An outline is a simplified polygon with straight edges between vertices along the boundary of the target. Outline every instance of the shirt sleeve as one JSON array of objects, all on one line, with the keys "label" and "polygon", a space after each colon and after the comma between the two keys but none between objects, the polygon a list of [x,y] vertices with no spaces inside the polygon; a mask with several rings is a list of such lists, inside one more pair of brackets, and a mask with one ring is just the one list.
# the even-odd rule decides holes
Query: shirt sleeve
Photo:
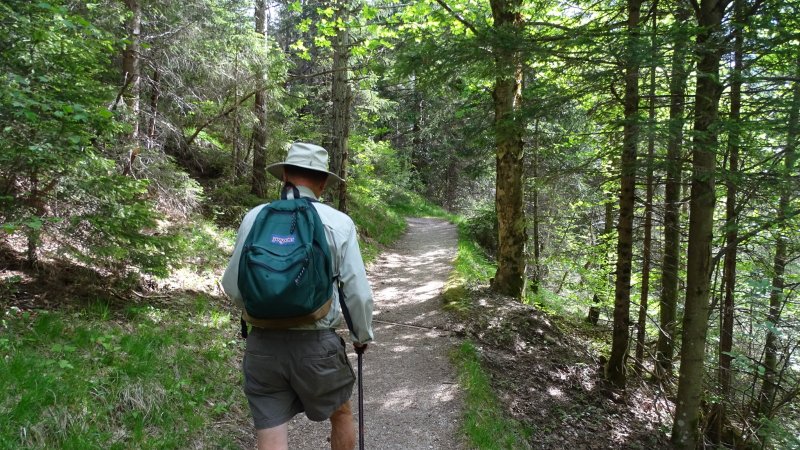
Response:
[{"label": "shirt sleeve", "polygon": [[351,338],[354,343],[364,344],[370,342],[374,338],[372,326],[373,296],[367,277],[356,234],[355,226],[351,224],[348,235],[343,244],[340,261],[339,273],[343,296],[343,302],[347,307],[352,323]]}]

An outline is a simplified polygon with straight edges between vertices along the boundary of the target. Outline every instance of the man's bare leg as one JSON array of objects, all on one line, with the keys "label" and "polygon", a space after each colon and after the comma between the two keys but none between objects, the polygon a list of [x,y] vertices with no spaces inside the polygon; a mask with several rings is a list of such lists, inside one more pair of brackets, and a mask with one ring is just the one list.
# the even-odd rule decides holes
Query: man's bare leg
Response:
[{"label": "man's bare leg", "polygon": [[257,434],[258,450],[288,450],[288,422],[271,428],[257,430]]},{"label": "man's bare leg", "polygon": [[356,443],[356,435],[353,416],[349,399],[338,409],[330,416],[331,426],[331,450],[354,450]]}]

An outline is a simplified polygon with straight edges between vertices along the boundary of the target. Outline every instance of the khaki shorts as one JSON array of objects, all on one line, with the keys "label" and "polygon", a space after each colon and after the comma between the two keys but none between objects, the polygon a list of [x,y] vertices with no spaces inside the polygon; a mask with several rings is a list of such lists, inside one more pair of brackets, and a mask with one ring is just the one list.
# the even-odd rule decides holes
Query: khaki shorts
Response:
[{"label": "khaki shorts", "polygon": [[344,341],[332,330],[269,330],[254,327],[248,334],[243,364],[244,382],[244,392],[248,400],[256,429],[271,428],[287,422],[295,415],[304,411],[311,421],[322,421],[327,419],[350,398],[355,380],[355,375],[346,354]]}]

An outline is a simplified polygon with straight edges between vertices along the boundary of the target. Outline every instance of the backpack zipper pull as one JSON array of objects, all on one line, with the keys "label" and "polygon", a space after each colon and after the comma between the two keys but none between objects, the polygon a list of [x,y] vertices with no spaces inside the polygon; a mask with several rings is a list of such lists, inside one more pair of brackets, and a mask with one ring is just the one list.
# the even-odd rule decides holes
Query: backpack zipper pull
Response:
[{"label": "backpack zipper pull", "polygon": [[296,286],[299,286],[302,278],[305,272],[308,265],[309,260],[310,259],[306,258],[300,272],[294,281]]}]

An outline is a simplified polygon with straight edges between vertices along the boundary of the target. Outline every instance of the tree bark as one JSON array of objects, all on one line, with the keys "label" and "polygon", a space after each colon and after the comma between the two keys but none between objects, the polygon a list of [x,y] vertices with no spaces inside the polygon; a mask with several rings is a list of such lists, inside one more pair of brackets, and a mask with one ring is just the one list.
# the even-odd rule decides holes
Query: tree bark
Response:
[{"label": "tree bark", "polygon": [[[38,250],[41,240],[41,227],[27,227],[27,238],[26,261],[27,268],[37,269],[39,261],[38,254]],[[46,213],[43,200],[44,196],[39,187],[39,180],[38,171],[34,170],[30,175],[30,200],[32,208],[37,216],[41,218]]]},{"label": "tree bark", "polygon": [[735,0],[734,33],[734,69],[732,73],[730,96],[730,131],[728,137],[728,161],[729,167],[726,182],[726,242],[732,245],[723,262],[723,300],[720,310],[720,336],[718,356],[718,364],[719,401],[715,404],[712,416],[713,420],[710,429],[709,437],[714,444],[722,443],[726,413],[726,399],[730,398],[732,377],[731,372],[733,341],[734,311],[734,296],[736,281],[736,263],[738,244],[738,215],[736,210],[737,204],[738,185],[737,181],[740,149],[740,137],[742,78],[743,65],[742,0]]},{"label": "tree bark", "polygon": [[[779,337],[776,330],[781,320],[781,314],[784,304],[785,275],[787,262],[787,247],[789,243],[786,233],[778,233],[775,254],[773,262],[773,277],[769,303],[768,324],[764,354],[764,377],[758,400],[757,416],[769,419],[773,417],[774,406],[778,385],[778,341]],[[797,156],[796,151],[798,138],[800,109],[800,84],[796,78],[793,85],[793,95],[789,114],[787,138],[784,155],[784,171],[780,188],[780,197],[777,214],[777,223],[784,223],[794,194],[791,181]],[[800,55],[795,61],[800,64]],[[800,67],[796,74],[800,77]],[[761,440],[767,440],[765,434]]]},{"label": "tree bark", "polygon": [[128,42],[123,52],[122,70],[124,78],[123,82],[127,89],[123,96],[131,116],[130,147],[127,158],[123,165],[123,175],[132,175],[133,165],[140,151],[139,117],[140,113],[140,81],[141,77],[140,64],[140,53],[141,49],[140,40],[142,14],[140,0],[124,0],[131,15],[126,25],[128,37]]},{"label": "tree bark", "polygon": [[670,101],[667,148],[664,217],[664,247],[662,265],[661,294],[659,301],[659,335],[657,344],[655,374],[659,378],[672,376],[675,347],[675,334],[679,273],[680,237],[680,205],[682,177],[682,162],[683,130],[685,118],[685,102],[684,98],[689,72],[686,62],[687,58],[688,40],[687,34],[681,29],[691,19],[687,3],[677,0],[675,14],[676,30],[671,64]]},{"label": "tree bark", "polygon": [[539,168],[538,169],[539,144],[539,119],[537,118],[534,124],[532,174],[533,178],[532,199],[532,206],[533,260],[533,273],[531,289],[534,294],[538,294],[541,282],[540,253],[539,213],[539,203],[538,176]]},{"label": "tree bark", "polygon": [[[637,363],[637,370],[640,374],[643,368],[646,331],[646,326],[649,298],[651,260],[652,246],[652,223],[654,187],[654,167],[656,110],[655,106],[656,68],[654,63],[650,70],[648,121],[649,125],[648,136],[648,149],[646,163],[646,191],[644,227],[642,274],[639,309],[637,329],[635,359]],[[654,58],[658,51],[656,39],[657,27],[657,2],[653,4],[653,18],[651,46],[651,53]]]},{"label": "tree bark", "polygon": [[[424,110],[423,96],[419,90],[417,75],[413,75],[413,79],[412,110],[413,114],[412,137],[411,162],[412,168],[418,175],[421,182],[425,183],[427,174],[427,159],[425,155],[422,132],[424,124],[423,118]],[[426,192],[428,195],[432,194],[432,186],[428,185]]]},{"label": "tree bark", "polygon": [[160,74],[158,69],[153,69],[153,77],[151,81],[150,115],[148,123],[147,138],[147,149],[149,150],[153,148],[155,141],[156,127],[158,112],[158,105],[161,93],[160,88]]},{"label": "tree bark", "polygon": [[698,63],[696,87],[694,133],[692,148],[692,180],[691,184],[686,296],[683,322],[680,374],[674,423],[671,437],[674,447],[682,449],[695,449],[699,439],[699,412],[704,386],[703,380],[706,337],[707,333],[711,266],[711,244],[713,236],[713,219],[715,199],[715,181],[718,111],[722,87],[719,77],[719,65],[725,44],[720,27],[728,0],[702,0],[697,11],[699,28],[696,50]]},{"label": "tree bark", "polygon": [[[232,179],[234,182],[242,177],[245,167],[244,168],[245,163],[242,156],[241,123],[239,109],[237,108],[233,112],[233,128],[232,132],[233,150],[233,158]],[[234,88],[234,105],[238,105],[240,95],[238,82]],[[234,68],[234,73],[238,80],[239,72],[239,54],[237,50]]]},{"label": "tree bark", "polygon": [[490,0],[494,22],[494,29],[498,36],[498,43],[495,47],[496,80],[493,91],[495,144],[496,148],[496,193],[495,198],[498,223],[498,237],[497,270],[491,287],[497,292],[517,298],[522,298],[526,285],[526,227],[523,206],[523,144],[522,137],[524,125],[518,115],[522,105],[522,70],[518,51],[514,46],[514,39],[521,34],[523,23],[519,9],[521,0]]},{"label": "tree bark", "polygon": [[606,373],[608,380],[617,388],[625,388],[630,328],[630,304],[634,206],[637,159],[637,151],[639,136],[639,75],[638,48],[641,0],[628,0],[627,5],[628,18],[627,27],[626,60],[624,108],[625,122],[624,126],[621,162],[621,186],[619,202],[620,208],[617,230],[618,234],[613,331],[612,346]]},{"label": "tree bark", "polygon": [[[267,133],[267,119],[265,83],[265,73],[260,70],[256,75],[259,82],[260,88],[256,91],[254,101],[254,112],[257,119],[253,132],[253,153],[251,193],[259,197],[265,197],[266,193],[266,155]],[[255,0],[254,20],[255,22],[255,32],[263,36],[265,46],[267,37],[267,10],[268,6],[266,0]]]},{"label": "tree bark", "polygon": [[[330,170],[345,180],[348,163],[348,143],[350,124],[350,114],[351,90],[348,78],[349,51],[349,30],[344,24],[337,32],[333,46],[333,73],[331,90],[332,104],[332,124],[330,153],[331,157],[331,165]],[[343,212],[347,212],[346,193],[346,184],[338,183],[333,190],[333,197],[337,199],[338,209]],[[336,2],[336,21],[346,23],[348,19],[348,1],[340,0]]]}]

